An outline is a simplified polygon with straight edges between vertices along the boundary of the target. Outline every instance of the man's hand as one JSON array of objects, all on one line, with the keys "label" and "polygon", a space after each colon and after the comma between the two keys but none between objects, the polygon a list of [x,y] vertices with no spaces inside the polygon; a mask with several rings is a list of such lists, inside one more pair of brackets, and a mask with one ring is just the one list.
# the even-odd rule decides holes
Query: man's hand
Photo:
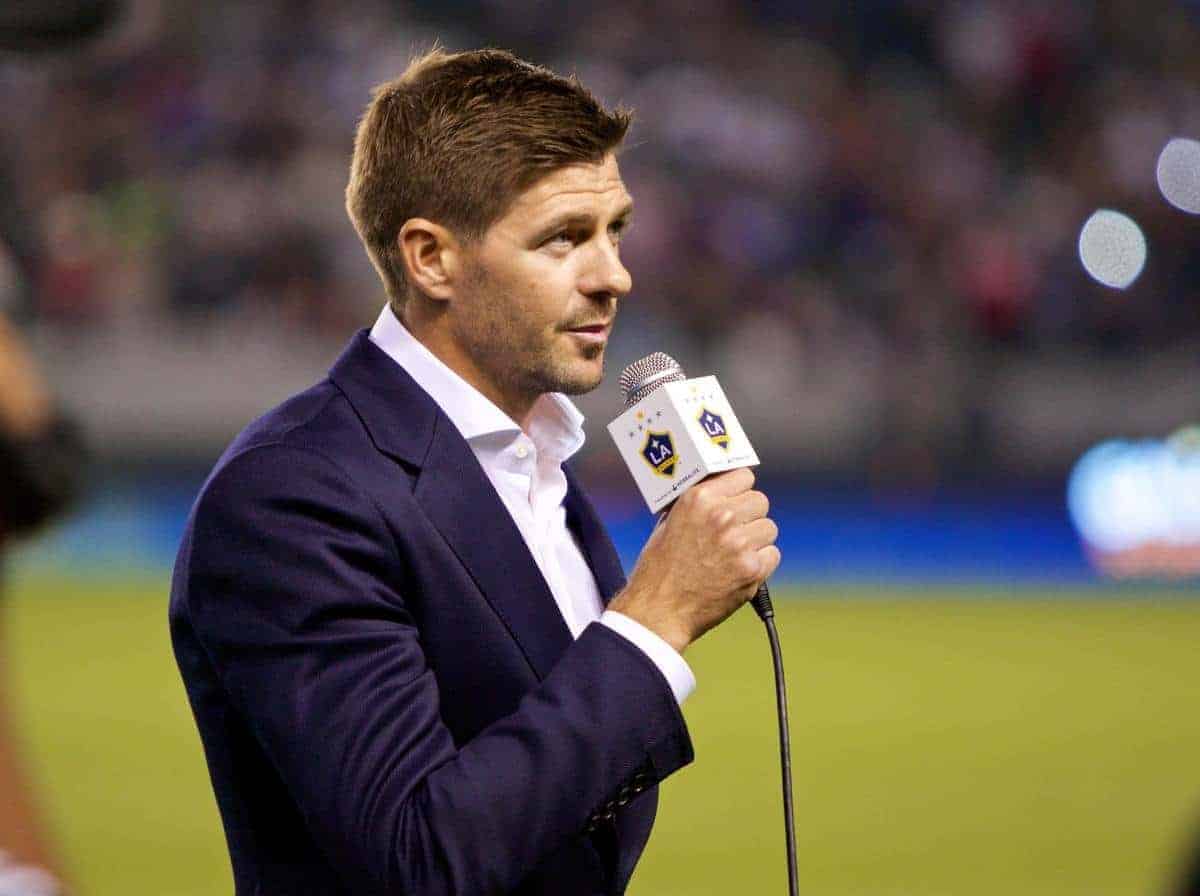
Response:
[{"label": "man's hand", "polygon": [[774,543],[779,530],[766,515],[770,506],[764,493],[753,490],[754,476],[750,469],[744,468],[709,477],[683,494],[658,523],[643,550],[625,588],[611,602],[607,608],[628,616],[658,634],[681,653],[688,645],[736,611],[779,566],[781,555]]}]

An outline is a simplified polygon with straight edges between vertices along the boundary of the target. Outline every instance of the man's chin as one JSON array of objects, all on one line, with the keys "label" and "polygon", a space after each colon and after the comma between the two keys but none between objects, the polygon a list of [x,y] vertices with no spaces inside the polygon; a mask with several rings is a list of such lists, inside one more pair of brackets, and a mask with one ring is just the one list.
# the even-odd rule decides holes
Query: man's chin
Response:
[{"label": "man's chin", "polygon": [[596,360],[574,365],[573,369],[565,371],[558,378],[558,386],[554,390],[566,395],[581,395],[592,391],[600,385],[603,379],[604,371],[604,362],[602,352]]},{"label": "man's chin", "polygon": [[602,375],[585,380],[581,379],[573,379],[562,383],[560,388],[554,390],[563,394],[572,396],[586,394],[596,389],[602,381]]}]

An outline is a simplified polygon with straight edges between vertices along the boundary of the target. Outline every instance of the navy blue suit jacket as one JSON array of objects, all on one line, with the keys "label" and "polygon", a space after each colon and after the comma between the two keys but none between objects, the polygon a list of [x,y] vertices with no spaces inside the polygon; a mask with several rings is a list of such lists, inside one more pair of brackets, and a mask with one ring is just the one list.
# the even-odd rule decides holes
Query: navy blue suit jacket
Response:
[{"label": "navy blue suit jacket", "polygon": [[[193,507],[178,556],[169,607],[173,645],[202,739],[229,846],[238,895],[271,896],[310,894],[522,894],[615,894],[623,891],[648,837],[657,804],[656,783],[693,758],[688,732],[665,677],[639,649],[603,625],[592,624],[574,641],[518,530],[461,435],[431,399],[362,332],[351,342],[326,379],[248,426],[222,456]],[[593,570],[605,602],[624,584],[619,560],[593,508],[568,468],[567,519]]]}]

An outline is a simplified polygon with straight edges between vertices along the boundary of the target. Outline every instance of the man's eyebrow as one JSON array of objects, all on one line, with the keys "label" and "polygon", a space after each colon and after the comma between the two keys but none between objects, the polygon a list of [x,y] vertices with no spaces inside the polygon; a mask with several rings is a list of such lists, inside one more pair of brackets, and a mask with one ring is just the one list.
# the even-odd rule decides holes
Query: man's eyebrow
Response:
[{"label": "man's eyebrow", "polygon": [[[540,228],[539,233],[548,234],[566,227],[589,225],[594,222],[596,216],[590,213],[568,212],[550,220],[547,224]],[[632,216],[633,204],[631,200],[623,206],[614,216],[614,221],[622,221],[627,223]]]}]

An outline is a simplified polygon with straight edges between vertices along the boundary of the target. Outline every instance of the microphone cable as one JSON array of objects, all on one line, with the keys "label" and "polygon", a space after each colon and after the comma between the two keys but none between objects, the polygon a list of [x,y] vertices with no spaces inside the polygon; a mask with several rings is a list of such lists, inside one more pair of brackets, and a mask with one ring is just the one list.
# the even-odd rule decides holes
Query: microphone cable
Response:
[{"label": "microphone cable", "polygon": [[[765,580],[759,587],[750,602],[765,625],[770,645],[774,672],[780,747],[782,790],[784,811],[789,890],[789,896],[798,896],[797,869],[788,710],[782,653],[774,620],[774,611],[768,587]],[[665,353],[655,352],[627,366],[620,375],[620,387],[627,409],[632,407],[652,393],[668,384],[685,380],[684,374],[677,361]],[[666,516],[674,505],[672,500],[658,515],[659,522]]]},{"label": "microphone cable", "polygon": [[774,673],[779,734],[782,791],[785,825],[789,896],[798,896],[797,863],[795,835],[788,705],[782,654],[774,618],[775,614],[768,587],[764,580],[750,602],[765,626],[771,650]]}]

